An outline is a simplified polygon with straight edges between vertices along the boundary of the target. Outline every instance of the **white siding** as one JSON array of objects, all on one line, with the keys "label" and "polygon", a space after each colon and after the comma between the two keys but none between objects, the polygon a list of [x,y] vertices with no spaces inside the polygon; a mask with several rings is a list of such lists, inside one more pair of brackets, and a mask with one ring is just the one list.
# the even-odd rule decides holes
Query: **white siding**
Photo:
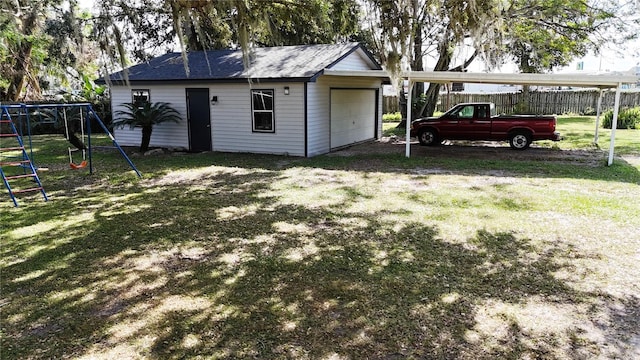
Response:
[{"label": "white siding", "polygon": [[[216,151],[286,154],[296,156],[305,156],[305,134],[304,83],[275,83],[249,84],[239,83],[209,85],[210,96],[218,96],[218,103],[211,106],[212,149]],[[381,136],[382,99],[381,92],[381,80],[372,78],[350,78],[335,76],[320,76],[316,82],[307,83],[307,156],[313,156],[330,152],[331,143],[330,110],[330,89],[379,89],[376,133]],[[186,119],[186,88],[194,88],[207,87],[199,84],[195,85],[111,86],[112,108],[114,112],[122,108],[119,104],[131,102],[131,89],[148,89],[153,102],[163,101],[171,103],[181,114],[183,121],[177,124],[169,123],[154,126],[150,146],[189,148],[188,125]],[[275,133],[252,132],[251,103],[250,89],[273,89],[275,98]],[[141,130],[125,128],[113,130],[117,140],[122,146],[140,146]],[[284,95],[284,86],[290,87],[290,95]],[[347,62],[354,53],[339,63]]]},{"label": "white siding", "polygon": [[308,156],[313,156],[330,152],[331,143],[330,142],[330,115],[331,111],[330,102],[330,98],[331,88],[342,89],[354,88],[355,89],[380,89],[379,95],[377,100],[378,104],[377,118],[378,122],[376,132],[380,138],[381,134],[381,120],[382,116],[381,91],[381,80],[373,78],[353,78],[334,76],[320,76],[315,83],[308,83],[308,105],[307,122]]},{"label": "white siding", "polygon": [[[250,85],[244,84],[223,84],[212,86],[210,90],[210,96],[218,96],[218,103],[212,107],[213,151],[285,154],[304,157],[304,85],[300,83],[255,83]],[[274,89],[275,104],[274,109],[275,133],[260,133],[252,131],[251,96],[251,89]],[[290,87],[290,95],[284,95],[284,86]]]},{"label": "white siding", "polygon": [[[179,112],[183,120],[179,123],[167,123],[159,124],[154,126],[151,138],[150,146],[155,147],[178,147],[189,148],[189,143],[188,128],[186,112],[186,86],[171,85],[157,86],[135,86],[131,87],[119,86],[111,86],[111,101],[114,120],[116,120],[115,112],[123,108],[120,104],[132,102],[132,89],[149,89],[150,101],[155,102],[168,102]],[[114,129],[114,135],[119,144],[123,146],[139,146],[141,142],[141,128],[130,129],[127,125],[127,127]]]},{"label": "white siding", "polygon": [[372,70],[370,63],[365,58],[366,56],[360,48],[349,55],[330,68],[333,70]]},{"label": "white siding", "polygon": [[[218,104],[210,106],[212,121],[212,146],[214,151],[243,152],[285,154],[304,157],[304,87],[302,83],[245,84],[218,84],[209,86],[210,96],[218,96]],[[186,119],[186,88],[204,87],[200,85],[171,85],[157,86],[112,87],[112,108],[114,112],[122,108],[119,104],[131,101],[131,89],[149,89],[152,102],[164,101],[172,104],[181,114],[184,120],[178,124],[168,123],[154,126],[150,146],[189,147],[188,125]],[[275,100],[275,133],[252,132],[251,97],[250,89],[273,89]],[[140,146],[141,130],[125,128],[114,130],[117,141],[123,146]],[[284,95],[284,86],[290,87],[290,95]]]}]

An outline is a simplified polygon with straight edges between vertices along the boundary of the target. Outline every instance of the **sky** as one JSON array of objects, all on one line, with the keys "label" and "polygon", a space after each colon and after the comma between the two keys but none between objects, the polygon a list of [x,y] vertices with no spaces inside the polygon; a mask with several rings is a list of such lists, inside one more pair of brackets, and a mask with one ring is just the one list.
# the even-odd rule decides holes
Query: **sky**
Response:
[{"label": "sky", "polygon": [[[583,57],[574,59],[568,66],[561,68],[555,69],[553,73],[583,73],[588,74],[610,72],[625,72],[630,70],[636,66],[640,66],[640,39],[627,44],[619,49],[605,49],[599,54],[590,53]],[[518,72],[517,66],[512,63],[508,63],[499,68],[491,72],[511,73]],[[485,72],[485,67],[482,62],[476,61],[471,66],[469,70],[473,72]],[[582,70],[577,66],[582,62]]]},{"label": "sky", "polygon": [[600,72],[625,71],[630,69],[635,66],[640,66],[640,55],[637,54],[640,49],[640,40],[636,40],[625,45],[622,49],[618,49],[618,51],[603,51],[601,55],[589,55],[583,58],[575,60],[571,65],[561,71],[566,72],[578,72],[577,68],[579,62],[583,62],[583,72]]}]

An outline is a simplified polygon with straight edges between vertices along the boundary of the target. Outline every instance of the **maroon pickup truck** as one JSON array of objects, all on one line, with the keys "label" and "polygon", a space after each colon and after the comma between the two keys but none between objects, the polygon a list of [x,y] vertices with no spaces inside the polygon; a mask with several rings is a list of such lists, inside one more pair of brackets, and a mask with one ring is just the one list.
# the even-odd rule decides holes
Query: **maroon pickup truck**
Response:
[{"label": "maroon pickup truck", "polygon": [[411,125],[411,136],[417,136],[421,145],[436,145],[445,140],[483,140],[508,141],[512,149],[523,150],[529,147],[532,141],[541,140],[550,140],[557,141],[561,139],[560,135],[556,130],[556,124],[557,120],[555,116],[513,115],[496,115],[495,105],[491,103],[463,103],[455,106],[438,118],[423,118],[413,121]]}]

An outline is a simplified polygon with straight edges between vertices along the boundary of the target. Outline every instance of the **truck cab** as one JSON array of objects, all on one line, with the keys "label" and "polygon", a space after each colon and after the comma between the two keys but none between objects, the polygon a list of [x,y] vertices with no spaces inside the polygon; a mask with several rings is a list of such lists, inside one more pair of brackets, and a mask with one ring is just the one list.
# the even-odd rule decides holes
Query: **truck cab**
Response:
[{"label": "truck cab", "polygon": [[461,140],[480,140],[488,138],[491,132],[491,118],[497,115],[494,103],[463,103],[455,106],[438,118],[439,123],[438,128],[438,134],[441,139],[455,138]]},{"label": "truck cab", "polygon": [[484,119],[493,117],[497,115],[496,108],[494,103],[477,103],[473,104],[459,104],[455,106],[445,113],[442,117],[445,117],[461,119]]}]

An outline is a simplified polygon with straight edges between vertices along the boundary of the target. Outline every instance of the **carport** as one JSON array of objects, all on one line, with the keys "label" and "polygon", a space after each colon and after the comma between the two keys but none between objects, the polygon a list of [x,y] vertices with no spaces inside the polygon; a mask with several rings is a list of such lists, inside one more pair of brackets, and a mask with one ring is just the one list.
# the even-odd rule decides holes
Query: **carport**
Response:
[{"label": "carport", "polygon": [[[609,154],[608,159],[608,166],[613,163],[615,143],[615,137],[622,84],[634,84],[640,81],[638,77],[630,75],[593,75],[571,74],[517,74],[446,72],[424,71],[412,71],[402,73],[402,78],[408,81],[408,98],[412,99],[413,86],[416,82],[435,83],[445,84],[450,83],[474,83],[520,85],[564,86],[583,87],[589,87],[601,89],[598,104],[594,142],[598,140],[599,123],[601,112],[601,103],[604,89],[616,89]],[[335,76],[389,77],[387,73],[381,70],[363,71],[337,70],[325,69],[324,74]],[[410,157],[410,126],[407,126],[406,135],[406,157]],[[408,105],[407,118],[412,119],[412,108]]]}]

